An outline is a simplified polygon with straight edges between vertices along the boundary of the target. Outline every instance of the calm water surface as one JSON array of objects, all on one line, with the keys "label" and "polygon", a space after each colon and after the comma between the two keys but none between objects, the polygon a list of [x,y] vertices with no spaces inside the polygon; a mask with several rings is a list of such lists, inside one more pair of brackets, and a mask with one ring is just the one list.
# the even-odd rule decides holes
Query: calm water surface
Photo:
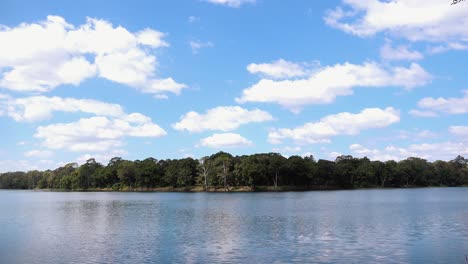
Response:
[{"label": "calm water surface", "polygon": [[425,189],[369,190],[291,193],[79,193],[20,191],[0,191],[0,263],[235,263],[465,263],[463,255],[468,254],[468,188],[429,188]]}]

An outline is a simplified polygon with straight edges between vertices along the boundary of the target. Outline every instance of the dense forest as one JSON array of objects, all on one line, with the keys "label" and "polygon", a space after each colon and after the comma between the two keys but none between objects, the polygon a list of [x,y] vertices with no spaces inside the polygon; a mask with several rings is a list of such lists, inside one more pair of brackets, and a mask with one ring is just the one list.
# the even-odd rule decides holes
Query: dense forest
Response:
[{"label": "dense forest", "polygon": [[105,166],[91,159],[79,167],[75,162],[53,170],[21,172],[11,172],[0,174],[0,189],[41,189],[74,190],[189,190],[209,191],[218,190],[222,191],[243,190],[259,191],[264,190],[312,190],[366,188],[374,187],[387,188],[437,186],[468,186],[468,160],[460,156],[451,161],[441,161],[429,162],[424,159],[412,157],[398,162],[392,161],[372,161],[367,158],[355,158],[351,156],[338,156],[335,161],[321,160],[316,161],[312,156],[307,157],[293,156],[286,158],[276,153],[272,153],[236,156],[223,152],[219,152],[214,155],[197,160],[192,158],[160,160],[149,158],[142,160],[130,161],[115,157]]}]

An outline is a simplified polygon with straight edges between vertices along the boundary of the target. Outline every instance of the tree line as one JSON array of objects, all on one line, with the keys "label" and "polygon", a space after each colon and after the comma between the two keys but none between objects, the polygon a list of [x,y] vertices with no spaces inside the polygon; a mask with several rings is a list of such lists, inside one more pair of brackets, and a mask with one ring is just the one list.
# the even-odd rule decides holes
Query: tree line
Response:
[{"label": "tree line", "polygon": [[287,158],[277,153],[270,153],[235,156],[223,151],[197,160],[192,158],[158,160],[153,158],[131,161],[116,157],[111,159],[107,165],[100,164],[94,159],[90,159],[80,166],[75,163],[67,164],[54,170],[19,172],[9,172],[0,174],[0,189],[45,189],[68,190],[152,190],[156,188],[178,188],[182,190],[191,190],[190,188],[197,187],[201,190],[222,190],[229,191],[238,187],[246,187],[250,190],[299,190],[322,189],[344,189],[377,187],[388,188],[438,186],[468,186],[468,161],[460,155],[453,160],[429,162],[424,159],[413,157],[397,162],[392,160],[384,162],[380,161],[371,161],[367,157],[357,158],[347,155],[338,156],[334,161],[321,159],[316,161],[313,156],[306,157],[294,156]]}]

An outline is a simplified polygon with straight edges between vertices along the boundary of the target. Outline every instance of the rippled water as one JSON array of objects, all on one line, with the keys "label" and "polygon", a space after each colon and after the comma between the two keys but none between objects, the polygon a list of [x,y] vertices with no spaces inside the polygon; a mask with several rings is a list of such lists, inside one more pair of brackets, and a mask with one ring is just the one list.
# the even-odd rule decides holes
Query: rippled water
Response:
[{"label": "rippled water", "polygon": [[468,188],[428,188],[424,189],[370,190],[289,193],[83,193],[16,191],[0,191],[0,263],[204,263],[208,262],[227,263],[389,263],[464,263],[464,255],[468,253]]}]

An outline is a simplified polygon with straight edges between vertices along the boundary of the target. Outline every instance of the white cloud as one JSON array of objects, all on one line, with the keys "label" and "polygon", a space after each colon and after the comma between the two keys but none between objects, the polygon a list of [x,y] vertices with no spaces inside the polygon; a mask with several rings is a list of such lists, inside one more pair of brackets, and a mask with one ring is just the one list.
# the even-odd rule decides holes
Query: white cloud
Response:
[{"label": "white cloud", "polygon": [[149,46],[155,48],[163,47],[167,47],[170,45],[162,39],[166,36],[165,35],[164,33],[147,28],[147,29],[141,31],[136,34],[137,36],[137,41],[139,44]]},{"label": "white cloud", "polygon": [[34,136],[42,140],[42,145],[50,149],[65,149],[71,151],[82,151],[103,152],[123,145],[122,139],[125,137],[158,137],[166,135],[166,132],[156,124],[153,123],[150,118],[138,113],[133,113],[121,118],[109,119],[110,118],[100,116],[88,118],[83,118],[76,122],[68,123],[61,123],[38,127]]},{"label": "white cloud", "polygon": [[150,82],[148,87],[146,87],[142,90],[143,92],[155,94],[155,97],[166,98],[168,96],[164,94],[160,94],[160,92],[171,92],[176,94],[180,94],[181,89],[188,87],[184,84],[181,84],[176,82],[176,81],[171,78],[167,78],[165,79],[157,79],[153,80]]},{"label": "white cloud", "polygon": [[440,97],[436,98],[429,97],[421,99],[418,103],[418,107],[423,110],[411,110],[409,113],[418,116],[435,116],[439,113],[452,114],[463,114],[468,113],[468,90],[465,89],[463,98],[453,98],[455,97],[447,98]]},{"label": "white cloud", "polygon": [[174,85],[160,89],[154,84],[162,81],[155,76],[157,68],[157,58],[152,54],[152,50],[169,46],[163,39],[165,34],[148,28],[138,32],[131,32],[120,26],[115,27],[110,23],[104,20],[88,18],[85,24],[76,26],[67,23],[64,18],[57,16],[48,16],[46,21],[28,24],[24,23],[12,28],[0,25],[0,70],[1,76],[0,87],[21,92],[46,92],[65,84],[77,85],[89,78],[97,76],[133,87],[145,93],[159,94],[169,92],[178,94],[185,85],[181,84]]},{"label": "white cloud", "polygon": [[16,121],[27,121],[29,122],[42,120],[51,118],[53,113],[58,111],[67,112],[81,112],[104,116],[117,117],[125,115],[125,114],[121,106],[117,104],[112,104],[90,99],[80,99],[56,97],[35,96],[31,97],[27,97],[23,98],[11,99],[4,101],[0,101],[0,108],[4,108],[6,113]]},{"label": "white cloud", "polygon": [[228,6],[230,7],[239,8],[241,5],[250,3],[254,3],[257,1],[255,0],[204,0],[207,2],[215,4]]},{"label": "white cloud", "polygon": [[464,50],[468,49],[468,44],[464,44],[455,42],[451,43],[447,43],[443,45],[433,46],[435,47],[430,47],[429,50],[430,53],[435,54],[441,53],[450,50]]},{"label": "white cloud", "polygon": [[297,153],[301,151],[301,147],[297,146],[293,147],[289,146],[284,146],[286,147],[277,148],[273,148],[272,151],[278,153],[282,154],[289,153],[287,154],[293,153]]},{"label": "white cloud", "polygon": [[154,69],[156,59],[152,56],[147,56],[144,51],[137,49],[133,49],[122,52],[108,54],[98,55],[95,60],[100,73],[100,76],[113,81],[129,85],[136,85],[147,81],[147,76],[151,74]]},{"label": "white cloud", "polygon": [[230,131],[235,129],[244,124],[255,122],[263,122],[273,120],[273,117],[267,112],[258,109],[250,110],[245,109],[238,106],[222,106],[210,109],[203,115],[193,111],[187,113],[180,118],[181,120],[177,123],[173,124],[173,128],[177,130],[186,130],[190,132],[201,132],[211,130]]},{"label": "white cloud", "polygon": [[200,140],[200,145],[205,147],[214,148],[229,148],[244,147],[253,145],[252,141],[249,140],[236,133],[224,133],[220,134],[213,134],[212,136],[204,138]]},{"label": "white cloud", "polygon": [[449,129],[450,133],[451,133],[457,136],[462,137],[468,138],[468,126],[451,126]]},{"label": "white cloud", "polygon": [[299,64],[291,62],[281,59],[278,60],[271,63],[265,63],[257,64],[253,63],[248,65],[247,68],[248,71],[253,74],[260,74],[271,78],[278,79],[285,78],[300,77],[306,75],[306,70]]},{"label": "white cloud", "polygon": [[398,161],[410,157],[415,155],[404,148],[399,148],[392,146],[387,147],[383,150],[366,148],[359,144],[352,144],[349,148],[353,155],[360,157],[367,157],[372,160],[379,160],[381,161],[394,160]]},{"label": "white cloud", "polygon": [[252,86],[244,90],[241,97],[235,100],[240,103],[251,102],[270,102],[279,104],[294,111],[298,111],[303,106],[309,104],[325,104],[333,102],[337,96],[341,96],[352,95],[354,87],[372,87],[401,86],[407,89],[424,85],[430,81],[432,77],[418,64],[412,63],[409,68],[397,67],[386,69],[374,62],[367,62],[361,65],[346,63],[326,67],[312,73],[309,78],[277,81],[268,79],[263,79]]},{"label": "white cloud", "polygon": [[412,109],[412,110],[409,111],[409,114],[413,116],[422,117],[437,117],[438,115],[438,114],[432,111],[428,111]]},{"label": "white cloud", "polygon": [[2,79],[0,79],[0,87],[21,92],[46,92],[62,84],[66,84],[79,85],[81,81],[95,75],[96,73],[96,67],[90,64],[87,60],[82,57],[76,57],[68,59],[64,59],[60,61],[50,61],[52,58],[46,63],[42,61],[32,61],[27,64],[15,65],[9,65],[12,69],[3,73]]},{"label": "white cloud", "polygon": [[429,130],[423,130],[415,129],[412,131],[400,130],[398,133],[397,138],[402,139],[407,139],[418,140],[430,138],[435,138],[439,135],[438,134]]},{"label": "white cloud", "polygon": [[379,160],[383,161],[390,160],[395,160],[397,161],[405,159],[409,157],[417,157],[426,159],[430,161],[441,160],[451,160],[460,155],[464,156],[468,155],[468,145],[464,142],[449,142],[414,144],[404,147],[398,147],[390,145],[382,149],[370,149],[358,144],[354,144],[350,146],[351,152],[358,157],[362,157],[366,156],[372,160]]},{"label": "white cloud", "polygon": [[421,53],[417,51],[413,51],[409,50],[407,46],[401,45],[394,47],[392,47],[390,42],[386,42],[382,47],[380,50],[380,55],[383,59],[388,60],[420,60],[424,58],[424,57]]},{"label": "white cloud", "polygon": [[318,143],[329,142],[331,137],[341,135],[355,135],[359,133],[363,130],[375,128],[383,128],[400,121],[399,112],[391,107],[385,109],[375,108],[367,108],[356,114],[345,112],[327,116],[314,123],[307,123],[302,126],[292,129],[284,128],[271,130],[268,136],[269,142],[275,144],[280,143],[285,139],[291,139],[300,143]]},{"label": "white cloud", "polygon": [[189,23],[195,23],[200,21],[200,17],[194,16],[189,16],[187,20]]},{"label": "white cloud", "polygon": [[370,36],[382,32],[386,32],[398,37],[403,37],[411,41],[425,41],[446,43],[461,42],[468,42],[468,9],[463,6],[450,6],[451,1],[431,0],[391,0],[387,1],[371,0],[364,1],[358,0],[343,0],[344,5],[328,12],[324,19],[327,24],[331,26],[352,34],[360,36]]},{"label": "white cloud", "polygon": [[334,151],[329,153],[328,152],[327,156],[332,159],[336,159],[338,157],[344,155],[340,152],[336,152]]},{"label": "white cloud", "polygon": [[213,43],[209,41],[207,42],[203,42],[196,40],[191,40],[189,43],[189,44],[191,48],[193,53],[196,54],[197,54],[200,49],[204,48],[213,47],[214,45]]},{"label": "white cloud", "polygon": [[92,158],[93,158],[98,162],[104,165],[107,165],[110,160],[111,159],[115,157],[122,157],[128,155],[128,152],[124,150],[118,149],[114,150],[111,150],[104,153],[95,153],[89,154],[89,153],[79,156],[76,160],[77,164],[81,164],[86,163],[86,161]]},{"label": "white cloud", "polygon": [[49,157],[53,156],[53,152],[46,150],[32,150],[24,153],[24,156],[27,157],[32,157],[45,159],[46,158],[51,158]]},{"label": "white cloud", "polygon": [[14,160],[8,159],[10,160],[0,160],[0,173],[8,172],[21,171],[25,172],[33,170],[38,170],[55,169],[53,165],[56,165],[53,161],[49,160],[37,160],[33,161],[27,160]]}]

